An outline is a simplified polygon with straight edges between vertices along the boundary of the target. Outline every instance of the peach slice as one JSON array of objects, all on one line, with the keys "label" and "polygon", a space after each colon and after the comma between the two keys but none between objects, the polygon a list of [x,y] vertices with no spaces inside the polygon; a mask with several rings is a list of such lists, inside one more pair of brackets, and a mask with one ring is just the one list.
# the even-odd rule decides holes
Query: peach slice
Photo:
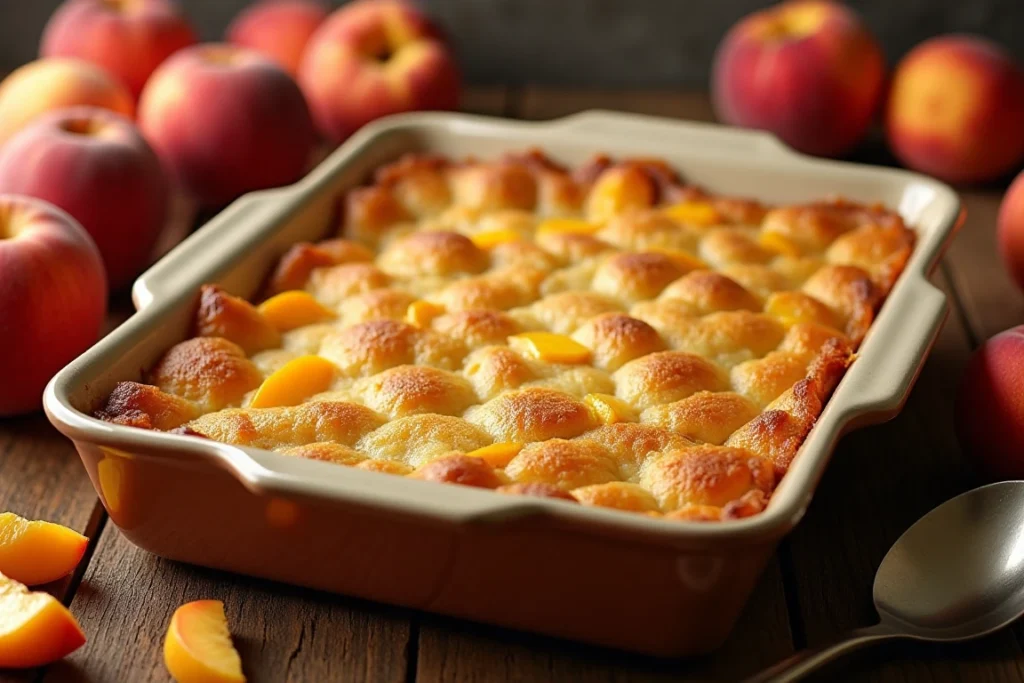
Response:
[{"label": "peach slice", "polygon": [[431,321],[445,312],[444,307],[425,300],[418,300],[409,304],[406,311],[405,322],[419,328],[424,328],[430,325]]},{"label": "peach slice", "polygon": [[231,641],[230,633],[222,602],[217,600],[199,600],[182,605],[173,613],[164,644],[164,658],[166,667],[178,683],[242,683],[246,680],[242,671],[241,660]]},{"label": "peach slice", "polygon": [[310,396],[328,390],[333,380],[337,369],[334,364],[322,357],[315,355],[305,355],[290,360],[264,380],[253,396],[249,404],[249,408],[264,408],[297,405]]},{"label": "peach slice", "polygon": [[661,213],[676,221],[687,225],[704,226],[716,225],[721,222],[722,218],[720,213],[710,203],[701,201],[686,201],[665,208]]},{"label": "peach slice", "polygon": [[613,424],[621,422],[637,422],[637,415],[633,408],[623,400],[609,394],[593,393],[585,396],[583,400],[590,408],[601,423],[606,424]]},{"label": "peach slice", "polygon": [[486,250],[502,244],[514,242],[521,240],[521,236],[517,231],[509,229],[495,229],[474,234],[470,236],[471,241],[479,248]]},{"label": "peach slice", "polygon": [[600,229],[600,225],[592,222],[577,219],[563,218],[554,218],[542,221],[537,228],[537,235],[556,234],[592,234],[596,232]]},{"label": "peach slice", "polygon": [[268,299],[259,305],[258,309],[266,321],[280,332],[284,332],[307,325],[335,318],[334,312],[324,306],[307,292],[294,290],[283,292]]},{"label": "peach slice", "polygon": [[530,357],[550,363],[573,364],[580,364],[589,361],[591,353],[589,349],[568,336],[547,332],[528,332],[508,337],[509,346],[515,350]]},{"label": "peach slice", "polygon": [[86,551],[88,538],[62,525],[44,521],[29,521],[13,513],[0,513],[0,572],[14,580],[29,585],[44,584],[58,579],[72,572]]},{"label": "peach slice", "polygon": [[31,668],[45,665],[66,656],[85,643],[85,636],[74,616],[55,597],[43,592],[30,592],[25,585],[0,574],[0,668]]},{"label": "peach slice", "polygon": [[468,456],[480,458],[492,467],[503,468],[522,450],[525,444],[516,442],[503,442],[489,445],[471,451],[467,453]]},{"label": "peach slice", "polygon": [[758,241],[762,246],[776,252],[784,256],[795,258],[799,258],[802,253],[800,247],[792,240],[785,236],[775,232],[764,232],[760,234]]},{"label": "peach slice", "polygon": [[702,270],[708,268],[708,264],[699,258],[683,250],[666,247],[656,247],[649,250],[649,251],[662,254],[669,257],[678,266],[687,272],[695,270]]}]

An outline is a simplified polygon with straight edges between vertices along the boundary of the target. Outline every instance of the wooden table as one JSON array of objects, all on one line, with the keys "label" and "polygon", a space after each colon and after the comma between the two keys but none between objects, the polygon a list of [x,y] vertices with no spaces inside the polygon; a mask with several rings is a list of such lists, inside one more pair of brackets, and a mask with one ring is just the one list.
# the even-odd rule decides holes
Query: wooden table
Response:
[{"label": "wooden table", "polygon": [[[0,508],[67,524],[91,537],[89,552],[74,576],[49,588],[69,604],[88,635],[88,644],[66,660],[40,671],[0,675],[0,681],[60,681],[121,682],[168,681],[160,646],[170,615],[183,602],[206,597],[224,599],[250,681],[388,681],[522,681],[526,682],[736,680],[804,647],[827,642],[848,629],[873,623],[871,588],[874,571],[890,544],[916,519],[938,503],[980,482],[959,450],[952,428],[953,400],[962,367],[978,341],[1024,320],[1024,299],[1002,271],[994,246],[994,226],[1001,188],[964,191],[969,220],[934,278],[951,297],[953,311],[903,413],[890,423],[857,432],[842,440],[806,517],[773,557],[730,640],[715,655],[695,661],[658,661],[235,576],[158,559],[133,547],[108,520],[72,447],[40,416],[0,422]],[[1024,681],[1023,626],[1019,625],[975,643],[947,647],[891,646],[859,655],[829,673],[829,681]],[[596,107],[695,119],[713,118],[706,96],[641,92],[569,92],[561,90],[495,88],[468,93],[466,110],[539,120]],[[127,302],[115,307],[112,325],[127,315]]]}]

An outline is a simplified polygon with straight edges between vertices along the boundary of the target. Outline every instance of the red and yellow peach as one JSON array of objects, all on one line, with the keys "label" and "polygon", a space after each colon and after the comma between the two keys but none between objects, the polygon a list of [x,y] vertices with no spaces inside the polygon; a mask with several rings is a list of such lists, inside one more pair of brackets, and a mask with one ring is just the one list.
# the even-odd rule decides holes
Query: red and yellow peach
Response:
[{"label": "red and yellow peach", "polygon": [[984,343],[975,353],[965,370],[957,398],[955,411],[957,432],[962,447],[980,464],[987,474],[1002,479],[1024,479],[1024,367],[1024,326],[1018,326],[996,335]]},{"label": "red and yellow peach", "polygon": [[0,195],[0,295],[0,318],[7,333],[0,334],[0,372],[4,389],[0,393],[0,416],[27,412],[40,408],[43,388],[54,374],[98,339],[106,311],[107,287],[99,251],[85,230],[70,216],[56,207],[37,199],[10,195]]},{"label": "red and yellow peach", "polygon": [[47,112],[78,105],[85,105],[105,108],[128,117],[134,116],[134,102],[124,85],[100,68],[82,60],[62,58],[48,58],[29,63],[11,73],[0,85],[0,145],[7,141],[12,135],[38,117]]},{"label": "red and yellow peach", "polygon": [[460,76],[454,59],[433,25],[414,7],[398,0],[357,0],[333,13],[314,34],[306,50],[299,72],[299,80],[310,104],[314,118],[322,134],[335,141],[343,140],[361,126],[379,117],[404,111],[453,109],[459,104]]},{"label": "red and yellow peach", "polygon": [[1002,200],[997,219],[997,245],[1006,269],[1020,288],[1024,291],[1024,172],[1012,182]]},{"label": "red and yellow peach", "polygon": [[728,124],[767,130],[798,150],[817,155],[839,156],[860,142],[872,122],[882,96],[885,77],[884,58],[880,48],[854,12],[840,4],[823,0],[794,0],[750,15],[730,30],[716,53],[712,77],[712,93],[717,116]]},{"label": "red and yellow peach", "polygon": [[173,0],[67,0],[52,16],[44,31],[40,51],[42,57],[74,57],[96,64],[122,80],[136,99],[152,72],[172,53],[196,42],[196,35],[184,15]]},{"label": "red and yellow peach", "polygon": [[964,183],[991,180],[1012,170],[1024,157],[1024,73],[1004,50],[982,38],[967,36],[945,36],[928,40],[910,52],[898,66],[894,74],[886,112],[886,133],[893,152],[907,166],[951,182]]},{"label": "red and yellow peach", "polygon": [[146,265],[167,217],[170,189],[159,160],[131,122],[116,114],[102,109],[83,107],[53,112],[20,131],[0,151],[0,192],[31,196],[45,200],[68,212],[89,232],[98,247],[107,271],[112,290],[123,286]]},{"label": "red and yellow peach", "polygon": [[297,73],[306,45],[313,34],[329,14],[325,6],[316,0],[265,0],[247,8],[236,17],[227,30],[227,39],[230,43],[255,50],[274,60],[294,77]]},{"label": "red and yellow peach", "polygon": [[203,44],[182,50],[159,67],[144,90],[138,107],[140,129],[177,181],[204,206],[223,205],[245,192],[293,183],[304,173],[316,138],[306,102],[298,86],[276,63],[251,50],[223,44]]}]

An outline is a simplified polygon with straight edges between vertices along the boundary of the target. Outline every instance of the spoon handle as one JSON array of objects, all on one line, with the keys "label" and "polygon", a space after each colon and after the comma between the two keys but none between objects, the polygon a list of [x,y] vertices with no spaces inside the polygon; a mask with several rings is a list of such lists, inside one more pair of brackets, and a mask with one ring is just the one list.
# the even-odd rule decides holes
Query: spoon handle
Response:
[{"label": "spoon handle", "polygon": [[839,641],[823,647],[805,649],[748,679],[744,683],[790,683],[801,680],[818,669],[846,654],[867,645],[903,636],[882,623],[873,626],[855,630],[848,633]]}]

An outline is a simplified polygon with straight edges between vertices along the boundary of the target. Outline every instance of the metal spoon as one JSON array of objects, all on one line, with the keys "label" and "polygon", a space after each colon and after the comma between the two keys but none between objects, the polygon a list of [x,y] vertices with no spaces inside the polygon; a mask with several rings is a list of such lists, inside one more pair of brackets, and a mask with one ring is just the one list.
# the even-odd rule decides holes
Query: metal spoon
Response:
[{"label": "metal spoon", "polygon": [[748,683],[796,681],[845,654],[870,644],[895,639],[946,642],[970,640],[1000,629],[1024,614],[1024,480],[989,485],[966,492],[932,510],[903,534],[888,552],[877,571],[873,589],[873,599],[881,623],[849,632],[843,640],[828,646],[803,651],[750,679]]}]

